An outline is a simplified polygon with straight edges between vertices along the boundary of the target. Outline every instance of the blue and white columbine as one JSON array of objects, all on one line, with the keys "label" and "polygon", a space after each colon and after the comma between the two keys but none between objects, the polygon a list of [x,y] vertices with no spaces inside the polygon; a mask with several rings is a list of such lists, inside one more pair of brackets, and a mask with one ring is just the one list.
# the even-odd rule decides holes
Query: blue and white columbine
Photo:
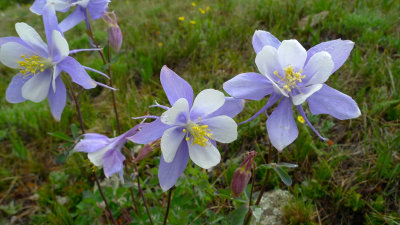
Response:
[{"label": "blue and white columbine", "polygon": [[110,0],[36,0],[31,7],[30,10],[35,13],[39,15],[43,15],[44,9],[49,5],[53,5],[52,9],[56,11],[64,12],[68,11],[72,7],[76,7],[74,11],[66,18],[60,23],[60,29],[64,32],[69,30],[84,20],[89,21],[89,16],[91,20],[96,20],[102,18],[104,14],[108,7]]},{"label": "blue and white columbine", "polygon": [[[5,65],[11,68],[18,69],[19,72],[12,80],[6,91],[6,98],[9,103],[19,103],[28,100],[35,102],[40,102],[48,98],[49,103],[53,117],[59,121],[66,102],[66,89],[60,75],[62,71],[68,73],[74,82],[86,89],[90,89],[96,87],[98,83],[91,78],[84,69],[97,71],[83,66],[73,58],[69,56],[70,52],[68,44],[58,26],[56,17],[52,10],[45,10],[43,17],[47,43],[45,43],[35,29],[25,23],[17,23],[15,27],[19,37],[4,37],[0,38],[0,61]],[[82,50],[71,51],[78,52]]]},{"label": "blue and white columbine", "polygon": [[172,107],[156,105],[167,110],[153,122],[144,127],[135,135],[127,139],[139,144],[147,144],[161,137],[161,148],[162,154],[158,174],[160,184],[164,192],[173,186],[187,165],[189,157],[196,164],[202,168],[207,169],[213,167],[219,163],[221,159],[220,153],[215,145],[215,141],[223,143],[230,143],[237,139],[237,125],[232,118],[240,112],[243,108],[243,100],[231,98],[226,98],[222,92],[211,89],[207,89],[200,92],[194,100],[192,87],[184,80],[171,70],[165,66],[161,69],[161,83]]},{"label": "blue and white columbine", "polygon": [[257,30],[253,37],[253,47],[257,54],[255,62],[261,74],[257,73],[242,73],[224,83],[224,90],[237,99],[261,100],[265,95],[271,95],[266,105],[245,123],[252,120],[280,100],[278,106],[268,118],[267,123],[267,130],[272,145],[280,151],[294,141],[298,135],[298,130],[292,112],[292,103],[296,106],[300,114],[317,135],[323,140],[328,140],[319,134],[308,120],[302,108],[301,104],[307,101],[312,114],[328,114],[341,120],[355,118],[361,114],[356,102],[350,97],[324,84],[328,79],[347,59],[354,45],[351,41],[340,39],[321,43],[306,51],[297,40],[285,40],[281,42],[268,32]]}]

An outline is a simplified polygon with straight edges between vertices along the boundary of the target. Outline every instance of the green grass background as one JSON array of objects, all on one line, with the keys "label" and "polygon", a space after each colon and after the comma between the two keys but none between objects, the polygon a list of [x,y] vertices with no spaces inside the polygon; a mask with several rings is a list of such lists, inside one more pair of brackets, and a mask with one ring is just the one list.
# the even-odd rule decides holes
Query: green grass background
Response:
[{"label": "green grass background", "polygon": [[[333,140],[335,144],[331,147],[321,142],[306,125],[298,123],[300,133],[298,139],[279,155],[275,149],[271,157],[273,161],[296,163],[299,168],[288,171],[295,183],[287,188],[275,174],[269,180],[268,189],[280,188],[289,190],[294,196],[284,211],[285,224],[400,224],[400,150],[400,100],[399,96],[400,62],[399,57],[400,3],[395,0],[336,1],[318,0],[218,0],[214,1],[114,0],[109,7],[117,13],[124,36],[123,51],[113,56],[112,73],[115,85],[120,90],[116,93],[123,130],[127,130],[139,122],[129,118],[148,114],[159,115],[162,111],[147,107],[156,101],[163,105],[168,103],[159,81],[159,70],[166,64],[191,84],[196,94],[207,87],[222,90],[222,83],[240,73],[257,71],[254,61],[255,55],[251,43],[252,34],[258,29],[269,31],[280,39],[298,39],[307,49],[321,42],[340,38],[355,41],[355,47],[346,63],[330,78],[327,84],[353,97],[363,113],[358,119],[340,121],[328,116],[309,116],[310,120],[323,135]],[[91,168],[84,154],[68,154],[73,142],[78,135],[78,122],[70,96],[60,122],[52,120],[47,101],[37,104],[30,102],[11,104],[5,101],[5,91],[15,71],[0,64],[0,224],[94,224],[107,223],[101,198],[90,175]],[[239,127],[239,139],[230,145],[221,145],[222,163],[212,171],[206,172],[190,163],[174,191],[169,223],[174,224],[229,224],[235,220],[234,210],[247,200],[247,192],[238,199],[230,198],[230,183],[233,172],[243,158],[244,151],[258,150],[257,164],[263,164],[267,158],[268,140],[265,127],[265,115]],[[100,87],[80,93],[80,98],[86,130],[115,136],[116,127],[109,90]],[[121,224],[148,224],[142,201],[137,199],[139,206],[139,216],[132,212],[128,188],[132,186],[137,194],[137,189],[129,166],[125,185],[106,184],[105,193],[110,202],[113,213]],[[166,194],[158,187],[157,172],[160,152],[157,151],[139,165],[140,176],[154,221],[161,223],[166,205]],[[17,22],[26,22],[42,32],[41,18],[29,12],[29,6],[15,1],[1,1],[0,6],[0,36],[17,36],[13,26]],[[90,47],[83,23],[65,34],[71,49]],[[83,64],[104,71],[104,67],[97,53],[79,53],[74,56]],[[236,121],[243,121],[265,104],[263,100],[259,102],[248,102]],[[93,22],[94,35],[105,46],[107,36],[105,23],[101,20]],[[266,170],[258,169],[255,192],[260,188]],[[98,81],[108,82],[100,76],[90,74]],[[198,8],[206,10],[209,5],[209,10],[203,15]],[[130,144],[130,151],[138,148]],[[67,15],[59,13],[60,19]],[[100,177],[103,171],[96,171]]]}]

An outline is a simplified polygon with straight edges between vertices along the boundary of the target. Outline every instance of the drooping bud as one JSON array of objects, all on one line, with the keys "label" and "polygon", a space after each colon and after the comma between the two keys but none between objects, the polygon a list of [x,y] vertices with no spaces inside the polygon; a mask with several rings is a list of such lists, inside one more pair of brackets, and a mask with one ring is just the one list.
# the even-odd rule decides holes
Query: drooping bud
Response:
[{"label": "drooping bud", "polygon": [[117,21],[117,18],[114,12],[105,12],[103,17],[105,21],[108,25],[108,36],[110,47],[117,53],[118,53],[121,47],[123,38],[122,35],[122,33]]},{"label": "drooping bud", "polygon": [[257,155],[257,152],[253,151],[246,154],[248,155],[246,158],[240,166],[234,173],[231,184],[231,192],[233,197],[238,197],[245,189],[251,177],[251,171],[255,156]]},{"label": "drooping bud", "polygon": [[132,160],[136,163],[138,163],[148,156],[150,154],[151,154],[154,149],[160,148],[160,139],[158,139],[154,141],[148,144],[147,144],[141,149],[140,150],[137,157]]}]

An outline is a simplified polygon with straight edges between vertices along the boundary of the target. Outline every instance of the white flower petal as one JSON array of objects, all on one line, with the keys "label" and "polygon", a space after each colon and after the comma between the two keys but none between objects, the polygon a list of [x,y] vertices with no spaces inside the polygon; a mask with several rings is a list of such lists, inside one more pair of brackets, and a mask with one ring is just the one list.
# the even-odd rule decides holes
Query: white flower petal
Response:
[{"label": "white flower petal", "polygon": [[50,4],[53,5],[54,9],[57,11],[61,11],[65,10],[71,6],[71,3],[68,3],[71,1],[59,0],[47,0],[49,5]]},{"label": "white flower petal", "polygon": [[36,31],[36,30],[27,24],[25,23],[16,23],[15,26],[16,31],[22,40],[32,47],[40,48],[39,49],[43,52],[41,53],[46,52],[47,54],[47,45]]},{"label": "white flower petal", "polygon": [[223,115],[224,116],[219,116],[204,120],[202,124],[208,125],[208,127],[211,131],[212,135],[212,138],[217,141],[223,143],[230,143],[236,140],[238,135],[236,122],[231,118]]},{"label": "white flower petal", "polygon": [[302,93],[299,94],[292,97],[293,104],[295,105],[299,105],[303,103],[307,98],[322,88],[323,85],[321,84],[314,84],[316,85],[307,86],[309,87],[304,87],[300,89]]},{"label": "white flower petal", "polygon": [[280,79],[273,73],[276,71],[282,76],[284,76],[284,72],[283,72],[278,59],[278,55],[277,51],[274,47],[270,46],[264,46],[263,48],[256,56],[255,62],[260,72],[268,78],[271,82],[273,86],[275,92],[279,93],[287,97],[288,97],[288,94],[281,88],[275,83]]},{"label": "white flower petal", "polygon": [[106,152],[110,150],[112,146],[110,145],[108,145],[103,148],[99,150],[94,152],[88,153],[88,158],[93,165],[98,166],[98,167],[103,165],[103,157]]},{"label": "white flower petal", "polygon": [[26,99],[30,100],[34,102],[40,102],[47,98],[49,91],[50,86],[52,79],[52,74],[51,70],[48,69],[43,72],[37,74],[28,81],[22,86],[22,96]]},{"label": "white flower petal", "polygon": [[299,69],[303,69],[303,67],[307,57],[307,52],[301,44],[296,40],[284,40],[278,49],[278,57],[280,64],[283,68],[285,68],[289,66],[293,66],[297,72]]},{"label": "white flower petal", "polygon": [[60,32],[55,30],[53,30],[52,35],[52,46],[54,51],[57,51],[58,54],[57,61],[61,61],[62,60],[69,55],[69,47],[67,42]]},{"label": "white flower petal", "polygon": [[225,97],[223,93],[219,91],[212,89],[205,89],[198,94],[195,99],[193,105],[191,109],[191,117],[198,118],[196,117],[201,117],[212,113],[221,107],[225,102]]},{"label": "white flower petal", "polygon": [[272,78],[271,76],[275,76],[273,72],[277,71],[280,73],[282,73],[281,67],[279,62],[278,57],[277,49],[271,46],[268,45],[263,47],[261,51],[256,55],[255,62],[260,72],[264,75],[268,75]]},{"label": "white flower petal", "polygon": [[0,51],[0,61],[5,65],[11,68],[17,69],[21,69],[21,67],[18,63],[18,61],[24,61],[24,59],[20,56],[23,55],[27,55],[31,56],[34,55],[33,51],[26,47],[18,43],[14,42],[8,42],[1,46]]},{"label": "white flower petal", "polygon": [[328,52],[324,51],[322,51],[313,55],[308,62],[305,67],[303,73],[306,77],[303,82],[305,82],[306,85],[311,84],[321,84],[327,81],[332,72],[334,65],[334,63],[331,56]]},{"label": "white flower petal", "polygon": [[189,119],[189,106],[188,101],[184,98],[179,98],[171,108],[164,112],[161,116],[161,120],[164,124],[173,125],[184,125],[186,124],[188,119]]},{"label": "white flower petal", "polygon": [[161,144],[160,144],[163,157],[164,157],[165,162],[170,163],[174,160],[177,150],[186,134],[182,132],[182,128],[180,127],[174,127],[167,129],[164,133],[161,139]]},{"label": "white flower petal", "polygon": [[191,159],[194,163],[200,167],[205,169],[209,169],[213,167],[219,163],[221,159],[221,156],[218,150],[215,146],[210,143],[209,143],[204,147],[197,145],[198,144],[193,145],[189,142],[187,142],[189,150],[189,155]]}]

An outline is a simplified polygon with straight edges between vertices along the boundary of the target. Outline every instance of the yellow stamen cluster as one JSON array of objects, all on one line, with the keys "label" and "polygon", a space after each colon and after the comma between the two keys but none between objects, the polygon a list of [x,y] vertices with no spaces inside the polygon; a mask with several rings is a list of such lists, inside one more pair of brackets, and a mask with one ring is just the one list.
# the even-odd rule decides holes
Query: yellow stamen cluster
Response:
[{"label": "yellow stamen cluster", "polygon": [[43,72],[45,69],[45,65],[43,62],[42,58],[35,54],[32,56],[28,56],[30,55],[24,56],[26,55],[21,55],[21,59],[22,58],[25,60],[23,61],[17,61],[17,62],[23,69],[19,72],[24,75],[29,74],[27,73],[34,74],[38,72],[38,71]]},{"label": "yellow stamen cluster", "polygon": [[284,89],[289,92],[290,92],[293,87],[295,87],[298,82],[302,82],[302,78],[303,79],[307,76],[303,75],[302,74],[302,69],[301,69],[297,72],[294,71],[294,67],[293,66],[289,66],[283,69],[284,73],[285,71],[285,76],[283,77],[278,74],[278,71],[274,71],[273,74],[280,78],[280,80],[284,82],[283,89]]},{"label": "yellow stamen cluster", "polygon": [[192,123],[187,126],[187,130],[185,129],[183,129],[184,134],[185,133],[189,132],[191,136],[190,137],[188,136],[186,137],[186,141],[189,141],[191,137],[193,140],[193,141],[192,145],[196,144],[201,146],[204,147],[206,146],[210,138],[211,140],[212,138],[212,134],[210,129],[208,129],[208,125],[204,125]]}]

